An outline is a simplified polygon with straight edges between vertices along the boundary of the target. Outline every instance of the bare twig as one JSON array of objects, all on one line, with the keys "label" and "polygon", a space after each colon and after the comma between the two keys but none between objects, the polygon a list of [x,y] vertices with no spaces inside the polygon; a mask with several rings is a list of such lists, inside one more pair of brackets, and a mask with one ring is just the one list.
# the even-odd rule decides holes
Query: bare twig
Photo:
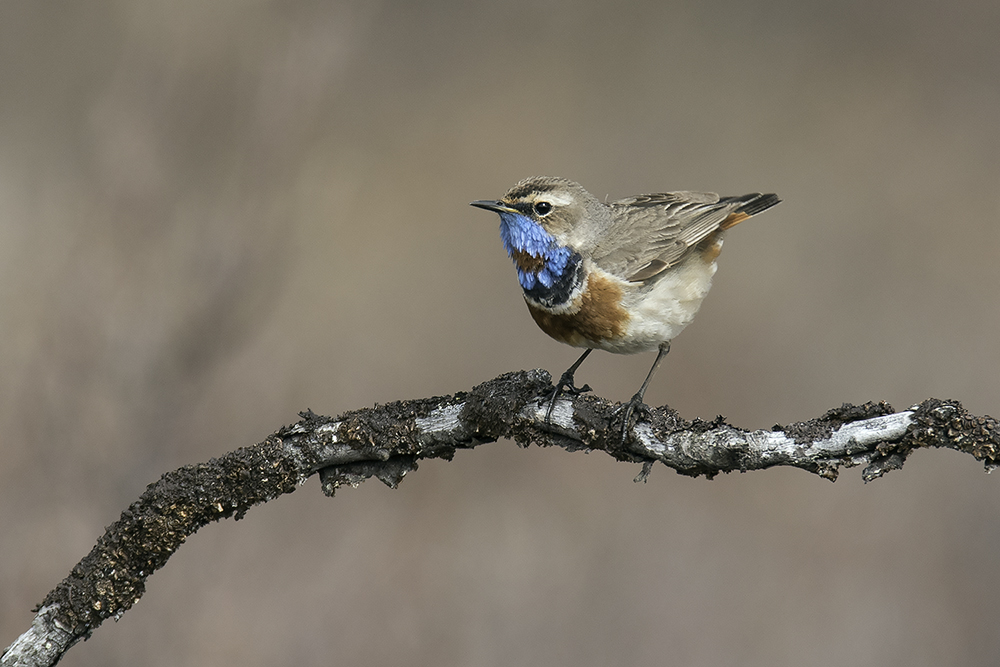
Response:
[{"label": "bare twig", "polygon": [[620,445],[621,417],[614,414],[615,404],[594,396],[565,397],[557,402],[549,424],[544,419],[552,387],[548,373],[536,370],[502,375],[463,394],[393,403],[348,413],[334,419],[303,412],[300,422],[282,429],[255,446],[239,449],[207,463],[171,471],[152,484],[107,530],[92,550],[40,604],[32,626],[2,654],[0,666],[54,665],[63,653],[109,618],[119,618],[143,595],[145,582],[191,534],[210,522],[227,517],[239,519],[253,506],[293,491],[317,471],[328,496],[343,485],[355,486],[373,475],[393,488],[424,458],[452,458],[456,451],[509,437],[522,445],[560,446],[568,450],[602,450],[619,460],[643,464],[637,480],[644,480],[657,460],[685,475],[712,477],[721,472],[757,470],[781,465],[794,466],[835,480],[840,466],[866,465],[862,476],[867,482],[901,466],[910,452],[919,447],[947,447],[969,453],[992,469],[1000,456],[1000,427],[992,417],[971,417],[958,402],[930,399],[899,413],[883,402],[837,408],[819,418],[767,431],[746,431],[727,424],[724,419],[687,422],[667,407],[646,410],[632,429],[633,439]]}]

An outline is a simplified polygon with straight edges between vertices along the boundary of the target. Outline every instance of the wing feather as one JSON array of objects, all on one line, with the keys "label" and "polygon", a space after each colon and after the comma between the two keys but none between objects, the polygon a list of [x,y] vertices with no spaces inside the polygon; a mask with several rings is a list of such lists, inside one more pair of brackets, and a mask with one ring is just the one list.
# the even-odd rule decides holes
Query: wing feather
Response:
[{"label": "wing feather", "polygon": [[713,193],[685,192],[670,192],[635,196],[609,203],[610,222],[597,241],[591,255],[596,264],[605,270],[626,280],[638,282],[650,279],[684,260],[699,243],[720,229],[731,214],[746,211],[751,215],[778,202],[776,196],[755,194],[722,198]]}]

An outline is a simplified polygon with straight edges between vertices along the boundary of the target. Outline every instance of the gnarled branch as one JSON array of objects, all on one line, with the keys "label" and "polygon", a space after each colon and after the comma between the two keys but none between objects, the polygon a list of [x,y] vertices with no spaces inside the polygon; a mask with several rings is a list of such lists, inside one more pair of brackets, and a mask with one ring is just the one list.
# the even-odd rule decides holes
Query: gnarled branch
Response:
[{"label": "gnarled branch", "polygon": [[686,421],[668,407],[645,410],[631,430],[633,438],[621,444],[621,417],[608,400],[586,395],[559,399],[548,424],[544,417],[552,386],[548,372],[538,370],[505,374],[464,394],[394,403],[351,412],[333,419],[306,412],[298,423],[281,429],[257,445],[242,448],[205,463],[168,472],[146,490],[101,537],[93,549],[40,604],[33,625],[0,656],[0,666],[52,665],[75,643],[88,637],[106,618],[119,618],[142,596],[146,578],[162,566],[187,537],[209,522],[228,517],[241,518],[251,507],[292,491],[318,471],[325,494],[374,476],[393,487],[424,458],[452,458],[456,451],[509,437],[522,445],[560,446],[568,450],[603,450],[619,460],[643,464],[637,480],[644,480],[657,460],[685,475],[712,477],[721,472],[757,470],[782,465],[801,468],[832,480],[841,466],[866,465],[862,476],[867,482],[901,466],[911,451],[923,447],[946,447],[969,453],[992,469],[1000,456],[1000,427],[994,418],[970,416],[958,402],[930,399],[899,413],[886,404],[844,405],[816,419],[766,431],[746,431],[730,425],[723,419]]}]

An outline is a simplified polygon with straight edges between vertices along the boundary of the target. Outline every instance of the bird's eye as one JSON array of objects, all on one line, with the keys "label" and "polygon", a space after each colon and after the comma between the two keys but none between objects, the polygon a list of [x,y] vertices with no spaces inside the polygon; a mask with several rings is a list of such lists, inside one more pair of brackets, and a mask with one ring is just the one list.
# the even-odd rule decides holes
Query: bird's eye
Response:
[{"label": "bird's eye", "polygon": [[552,204],[546,201],[539,201],[534,204],[534,210],[536,214],[543,217],[549,214],[552,210]]}]

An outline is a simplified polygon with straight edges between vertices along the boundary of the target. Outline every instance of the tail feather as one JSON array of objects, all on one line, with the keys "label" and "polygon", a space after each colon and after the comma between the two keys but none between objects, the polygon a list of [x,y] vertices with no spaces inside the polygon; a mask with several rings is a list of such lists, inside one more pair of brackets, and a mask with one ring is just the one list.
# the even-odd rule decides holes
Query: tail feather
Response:
[{"label": "tail feather", "polygon": [[740,205],[721,223],[720,228],[724,230],[728,229],[748,218],[776,205],[781,201],[777,195],[772,193],[765,194],[753,193],[747,195],[723,198],[720,202],[738,202]]},{"label": "tail feather", "polygon": [[755,215],[777,204],[781,201],[777,195],[772,193],[766,194],[761,194],[755,193],[751,195],[746,195],[737,199],[746,201],[735,211],[751,216]]}]

